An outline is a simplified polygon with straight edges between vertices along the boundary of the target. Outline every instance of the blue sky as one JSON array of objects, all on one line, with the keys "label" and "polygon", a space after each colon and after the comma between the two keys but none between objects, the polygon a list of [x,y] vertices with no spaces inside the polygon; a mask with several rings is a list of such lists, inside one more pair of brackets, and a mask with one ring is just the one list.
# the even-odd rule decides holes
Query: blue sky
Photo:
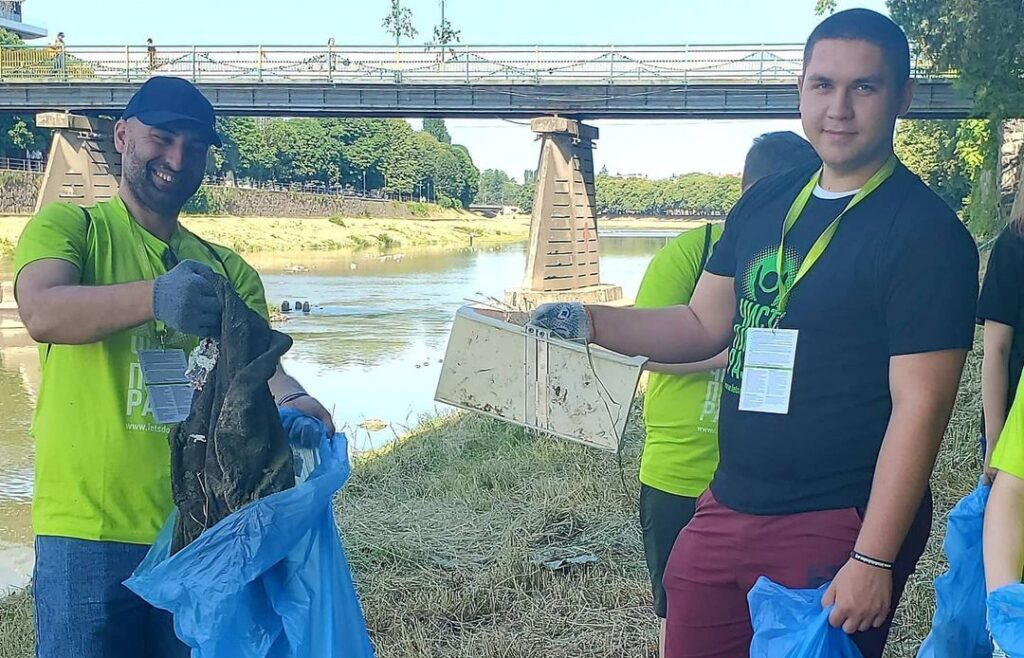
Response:
[{"label": "blue sky", "polygon": [[[447,17],[461,33],[464,44],[553,44],[624,45],[629,44],[802,43],[819,19],[813,14],[814,0],[447,0]],[[157,5],[130,0],[90,0],[88,10],[70,10],[71,0],[26,0],[24,7],[25,22],[49,28],[51,35],[64,30],[68,44],[141,44],[148,36],[159,44],[324,44],[330,36],[339,44],[388,44],[381,22],[389,6],[388,0],[288,0],[243,2],[239,0],[177,0]],[[611,172],[642,173],[656,178],[689,171],[738,172],[752,137],[768,130],[800,130],[797,121],[636,121],[595,121],[601,132],[595,155],[595,166],[606,165]],[[447,123],[455,141],[466,144],[480,168],[498,167],[521,179],[522,170],[536,166],[537,146],[527,126],[492,120],[452,120]],[[425,42],[440,16],[439,0],[404,0],[420,33],[415,43]],[[885,11],[884,0],[839,1],[839,9],[857,6]]]}]

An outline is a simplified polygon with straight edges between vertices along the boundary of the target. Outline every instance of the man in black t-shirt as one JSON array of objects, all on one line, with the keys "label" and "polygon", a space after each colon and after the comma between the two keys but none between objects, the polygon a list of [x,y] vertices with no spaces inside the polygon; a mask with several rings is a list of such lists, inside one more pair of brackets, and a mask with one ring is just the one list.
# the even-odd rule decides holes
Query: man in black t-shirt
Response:
[{"label": "man in black t-shirt", "polygon": [[666,658],[731,658],[748,653],[752,630],[745,596],[762,574],[788,588],[814,588],[829,582],[821,606],[831,608],[829,622],[850,634],[865,658],[881,658],[895,607],[930,533],[930,495],[926,486],[952,408],[966,352],[972,346],[978,260],[974,241],[952,211],[894,156],[892,140],[896,119],[908,110],[913,95],[907,38],[891,20],[870,10],[850,10],[831,15],[814,30],[806,45],[800,89],[803,129],[823,162],[822,170],[778,174],[757,184],[733,207],[723,235],[688,305],[663,309],[627,309],[562,303],[538,307],[532,321],[568,339],[587,340],[622,353],[644,355],[657,362],[694,362],[731,348],[720,412],[720,465],[710,488],[699,500],[695,517],[677,539],[663,581],[668,596]]}]

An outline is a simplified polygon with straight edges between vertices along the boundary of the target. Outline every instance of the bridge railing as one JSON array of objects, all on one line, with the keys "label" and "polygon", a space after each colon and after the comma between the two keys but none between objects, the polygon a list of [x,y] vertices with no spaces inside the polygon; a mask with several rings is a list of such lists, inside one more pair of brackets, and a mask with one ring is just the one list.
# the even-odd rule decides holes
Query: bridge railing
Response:
[{"label": "bridge railing", "polygon": [[[154,75],[176,75],[200,83],[305,83],[438,85],[443,84],[655,84],[722,83],[751,84],[793,82],[802,68],[802,44],[755,45],[585,46],[476,46],[457,44],[449,46],[403,46],[399,48],[375,46],[69,46],[59,49],[49,46],[0,46],[0,82],[138,83]],[[919,69],[918,77],[943,77]]]},{"label": "bridge railing", "polygon": [[45,161],[40,159],[28,159],[18,158],[0,157],[0,171],[13,171],[39,173],[43,173],[46,165]]}]

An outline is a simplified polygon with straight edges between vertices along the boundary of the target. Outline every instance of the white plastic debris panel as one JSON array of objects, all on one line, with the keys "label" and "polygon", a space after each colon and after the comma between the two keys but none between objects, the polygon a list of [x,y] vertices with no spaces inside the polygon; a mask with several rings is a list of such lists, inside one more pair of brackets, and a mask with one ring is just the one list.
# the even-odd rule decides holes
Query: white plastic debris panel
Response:
[{"label": "white plastic debris panel", "polygon": [[618,449],[646,358],[625,356],[593,346],[585,346],[551,337],[544,330],[505,321],[505,313],[463,305],[456,314],[435,396],[437,401],[610,451]]}]

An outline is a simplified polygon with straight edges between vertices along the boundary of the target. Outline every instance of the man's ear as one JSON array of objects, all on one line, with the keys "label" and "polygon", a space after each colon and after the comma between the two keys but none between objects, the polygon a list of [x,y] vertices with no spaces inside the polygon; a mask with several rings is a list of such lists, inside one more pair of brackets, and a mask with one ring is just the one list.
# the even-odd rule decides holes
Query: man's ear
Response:
[{"label": "man's ear", "polygon": [[119,119],[114,126],[113,135],[115,148],[118,153],[123,155],[125,153],[126,147],[128,124],[126,119]]}]

